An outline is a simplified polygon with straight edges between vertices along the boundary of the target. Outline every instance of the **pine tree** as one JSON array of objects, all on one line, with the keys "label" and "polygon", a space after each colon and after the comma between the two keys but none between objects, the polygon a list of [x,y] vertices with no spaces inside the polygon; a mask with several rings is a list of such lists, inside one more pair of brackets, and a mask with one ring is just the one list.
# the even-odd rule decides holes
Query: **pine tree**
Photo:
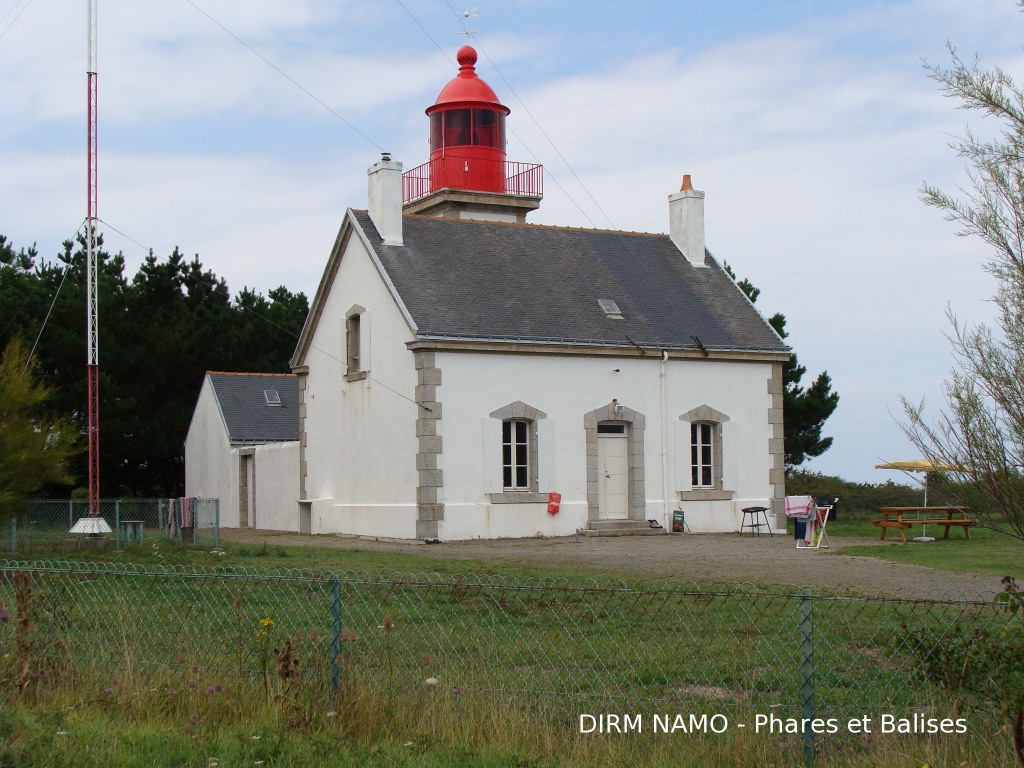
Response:
[{"label": "pine tree", "polygon": [[54,418],[46,413],[42,405],[53,395],[53,390],[36,379],[33,362],[28,359],[29,351],[17,337],[7,343],[0,361],[0,518],[5,518],[18,511],[20,504],[45,486],[55,484],[67,485],[75,482],[69,471],[69,460],[75,454],[78,431],[68,419]]},{"label": "pine tree", "polygon": [[[166,259],[151,254],[131,279],[126,276],[124,256],[107,252],[101,236],[98,255],[100,322],[100,477],[103,496],[175,496],[183,492],[184,473],[183,445],[206,370],[285,373],[308,310],[308,299],[281,286],[264,296],[247,288],[232,298],[226,283],[204,267],[197,256],[190,260],[176,248]],[[46,406],[53,417],[65,415],[79,432],[84,428],[86,393],[84,354],[85,283],[83,241],[67,242],[56,260],[41,259],[33,248],[17,251],[0,235],[0,343],[14,336],[29,344],[36,338],[51,301],[54,307],[36,351],[38,377],[54,390]],[[70,459],[70,473],[80,478],[86,473],[84,454]],[[54,301],[66,267],[67,280]]]},{"label": "pine tree", "polygon": [[[809,458],[820,456],[832,446],[833,437],[821,437],[825,422],[835,410],[839,401],[839,395],[832,390],[832,383],[827,371],[821,372],[810,386],[805,388],[800,385],[807,368],[800,365],[795,352],[783,366],[783,394],[785,461],[787,470],[797,467]],[[724,269],[754,304],[761,292],[747,279],[739,280],[729,265],[725,262]],[[783,314],[777,313],[767,320],[783,340],[787,338],[786,319]]]}]

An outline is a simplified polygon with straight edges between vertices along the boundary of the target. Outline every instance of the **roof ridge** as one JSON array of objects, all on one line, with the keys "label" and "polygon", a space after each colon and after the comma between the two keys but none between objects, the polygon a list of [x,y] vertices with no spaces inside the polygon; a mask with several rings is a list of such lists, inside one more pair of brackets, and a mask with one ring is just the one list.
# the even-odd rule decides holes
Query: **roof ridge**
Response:
[{"label": "roof ridge", "polygon": [[287,373],[275,373],[253,372],[237,372],[215,371],[206,371],[207,374],[225,376],[242,376],[265,377],[290,377],[297,378],[297,374]]},{"label": "roof ridge", "polygon": [[[410,214],[402,213],[403,218],[415,218],[419,220],[436,220],[455,223],[466,224],[494,225],[580,232],[609,233],[613,234],[668,238],[668,233],[657,233],[626,230],[579,227],[573,227],[565,225],[540,224],[528,222],[510,222],[473,219],[449,218],[438,216],[432,216],[420,214]],[[366,209],[352,209],[354,213],[367,213]]]}]

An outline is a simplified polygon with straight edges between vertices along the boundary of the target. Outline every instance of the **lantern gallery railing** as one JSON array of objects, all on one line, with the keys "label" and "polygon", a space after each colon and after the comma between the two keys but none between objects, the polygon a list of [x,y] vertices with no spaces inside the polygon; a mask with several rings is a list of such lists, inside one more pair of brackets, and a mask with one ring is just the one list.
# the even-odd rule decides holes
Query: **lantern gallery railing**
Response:
[{"label": "lantern gallery railing", "polygon": [[403,173],[403,205],[445,188],[525,196],[543,197],[543,165],[498,160],[471,158],[448,155],[430,161]]}]

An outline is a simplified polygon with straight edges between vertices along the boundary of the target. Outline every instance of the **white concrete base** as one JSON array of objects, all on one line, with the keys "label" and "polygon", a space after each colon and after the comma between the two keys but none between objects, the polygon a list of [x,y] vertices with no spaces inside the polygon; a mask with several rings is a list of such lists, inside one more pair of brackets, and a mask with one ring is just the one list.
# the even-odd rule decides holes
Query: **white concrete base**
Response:
[{"label": "white concrete base", "polygon": [[[560,513],[553,515],[547,513],[547,503],[511,504],[459,503],[446,502],[445,519],[439,522],[439,538],[443,541],[501,538],[552,537],[574,536],[577,530],[588,529],[587,502],[562,502]],[[333,499],[316,499],[309,502],[311,509],[311,532],[315,534],[335,534],[374,538],[379,537],[411,540],[416,538],[417,505],[413,504],[336,504]],[[764,499],[743,499],[738,500],[682,502],[690,532],[696,533],[739,532],[742,520],[742,508],[752,506],[768,506]],[[659,520],[667,529],[672,521],[661,521],[663,506],[658,500],[648,505],[648,518]],[[775,528],[775,517],[769,516],[774,532],[784,532],[786,527]]]},{"label": "white concrete base", "polygon": [[515,504],[461,504],[445,503],[445,519],[439,523],[439,538],[443,541],[464,540],[482,538],[524,538],[529,536],[528,530],[546,537],[560,537],[574,535],[577,529],[587,527],[587,504],[583,502],[562,502],[559,514],[553,515],[547,513],[547,503]]},{"label": "white concrete base", "polygon": [[417,506],[412,504],[345,505],[332,503],[328,505],[314,502],[311,511],[311,533],[346,534],[361,536],[373,536],[406,539],[416,539]]},{"label": "white concrete base", "polygon": [[[770,507],[770,502],[766,499],[733,499],[718,501],[691,501],[679,503],[680,508],[684,510],[687,525],[692,533],[708,533],[739,532],[743,519],[742,508],[758,506]],[[775,516],[768,513],[768,519],[772,526],[773,533],[777,532]],[[784,525],[781,530],[785,531]]]}]

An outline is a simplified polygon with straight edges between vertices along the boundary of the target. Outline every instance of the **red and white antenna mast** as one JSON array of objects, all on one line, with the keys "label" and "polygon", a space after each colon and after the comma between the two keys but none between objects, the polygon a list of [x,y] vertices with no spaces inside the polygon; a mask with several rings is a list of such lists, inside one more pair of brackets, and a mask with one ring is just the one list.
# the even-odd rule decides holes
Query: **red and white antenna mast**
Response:
[{"label": "red and white antenna mast", "polygon": [[87,278],[87,359],[88,396],[87,408],[89,517],[97,517],[100,512],[99,469],[99,382],[98,351],[98,289],[97,256],[95,238],[97,213],[97,0],[88,0],[88,62],[87,66],[88,144],[86,247],[87,259],[86,272]]}]

